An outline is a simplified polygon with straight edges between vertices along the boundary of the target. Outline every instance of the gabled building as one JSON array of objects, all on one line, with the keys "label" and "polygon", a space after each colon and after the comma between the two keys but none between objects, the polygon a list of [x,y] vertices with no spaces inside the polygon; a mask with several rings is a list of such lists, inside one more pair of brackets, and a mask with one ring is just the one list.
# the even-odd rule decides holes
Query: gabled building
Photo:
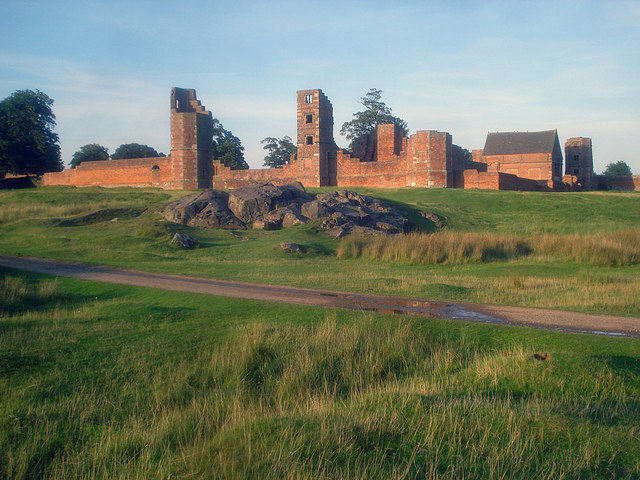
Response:
[{"label": "gabled building", "polygon": [[487,165],[487,172],[497,172],[514,175],[520,178],[535,181],[543,188],[553,189],[561,183],[563,174],[563,160],[562,149],[558,140],[557,129],[537,132],[504,132],[488,133],[484,148],[480,153],[478,161]]}]

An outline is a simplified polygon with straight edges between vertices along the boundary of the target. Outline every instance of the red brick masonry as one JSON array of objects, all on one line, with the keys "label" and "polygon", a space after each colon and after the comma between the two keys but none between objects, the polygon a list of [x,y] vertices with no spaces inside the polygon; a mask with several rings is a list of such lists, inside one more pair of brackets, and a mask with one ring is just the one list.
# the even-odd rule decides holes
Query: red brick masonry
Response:
[{"label": "red brick masonry", "polygon": [[[338,148],[333,138],[333,111],[331,103],[320,89],[297,91],[297,153],[291,157],[289,164],[279,168],[232,170],[212,157],[213,117],[196,98],[195,90],[173,87],[170,100],[171,138],[171,153],[169,157],[84,162],[75,168],[57,173],[46,173],[43,178],[43,185],[110,186],[150,186],[175,189],[216,188],[237,188],[249,182],[267,182],[285,184],[298,181],[307,187],[331,186],[346,187],[359,186],[393,188],[403,187],[470,188],[505,190],[557,190],[577,186],[584,188],[590,174],[589,169],[591,141],[583,138],[571,139],[566,148],[571,147],[572,161],[578,162],[570,167],[580,178],[567,175],[562,179],[562,153],[556,140],[552,151],[501,155],[484,155],[482,150],[473,151],[473,162],[461,155],[462,150],[453,144],[450,133],[428,130],[418,131],[407,138],[396,125],[381,125],[373,132],[354,141],[353,151],[348,152]],[[640,183],[635,176],[633,180],[609,180],[607,184],[615,188],[638,189]],[[566,178],[569,184],[561,183]]]}]

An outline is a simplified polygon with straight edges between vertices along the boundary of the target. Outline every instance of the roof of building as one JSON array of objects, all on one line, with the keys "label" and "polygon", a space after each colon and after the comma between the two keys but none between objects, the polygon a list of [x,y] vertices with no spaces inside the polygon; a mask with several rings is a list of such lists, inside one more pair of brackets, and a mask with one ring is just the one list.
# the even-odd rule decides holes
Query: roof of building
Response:
[{"label": "roof of building", "polygon": [[483,155],[502,155],[517,154],[540,153],[552,153],[557,139],[557,130],[547,130],[549,131],[529,132],[502,132],[488,133],[485,145],[483,151]]}]

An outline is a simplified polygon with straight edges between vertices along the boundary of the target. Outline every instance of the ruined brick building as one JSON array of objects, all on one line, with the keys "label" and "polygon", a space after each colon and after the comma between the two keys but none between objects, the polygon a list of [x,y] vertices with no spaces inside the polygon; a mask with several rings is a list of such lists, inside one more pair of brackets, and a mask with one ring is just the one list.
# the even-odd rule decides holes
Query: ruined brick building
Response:
[{"label": "ruined brick building", "polygon": [[[297,91],[297,152],[283,168],[232,170],[213,158],[213,117],[196,98],[195,89],[172,88],[170,100],[171,150],[170,157],[84,162],[73,169],[43,175],[45,185],[153,186],[174,189],[219,188],[236,188],[249,182],[262,181],[283,184],[299,181],[307,187],[332,186],[475,188],[533,190],[555,190],[564,188],[562,173],[562,155],[556,131],[536,132],[489,133],[484,150],[474,151],[472,159],[466,158],[462,149],[453,144],[450,133],[423,129],[408,137],[395,125],[379,125],[375,131],[354,141],[351,153],[337,147],[333,134],[333,108],[327,96],[319,89]],[[567,166],[565,180],[569,178],[573,185],[590,186],[593,170],[590,138],[578,138],[567,141]]]}]

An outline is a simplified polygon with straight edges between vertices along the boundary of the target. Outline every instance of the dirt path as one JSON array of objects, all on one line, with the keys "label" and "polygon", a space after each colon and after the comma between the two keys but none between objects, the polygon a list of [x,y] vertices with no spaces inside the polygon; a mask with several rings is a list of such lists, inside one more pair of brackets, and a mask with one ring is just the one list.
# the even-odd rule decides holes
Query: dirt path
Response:
[{"label": "dirt path", "polygon": [[486,323],[517,325],[554,330],[617,336],[640,337],[640,318],[622,317],[530,308],[493,305],[465,304],[401,297],[392,297],[272,285],[227,281],[204,278],[138,271],[106,266],[93,267],[77,263],[68,263],[40,258],[0,256],[0,266],[15,269],[58,276],[120,284],[239,298],[306,305],[374,311]]}]

